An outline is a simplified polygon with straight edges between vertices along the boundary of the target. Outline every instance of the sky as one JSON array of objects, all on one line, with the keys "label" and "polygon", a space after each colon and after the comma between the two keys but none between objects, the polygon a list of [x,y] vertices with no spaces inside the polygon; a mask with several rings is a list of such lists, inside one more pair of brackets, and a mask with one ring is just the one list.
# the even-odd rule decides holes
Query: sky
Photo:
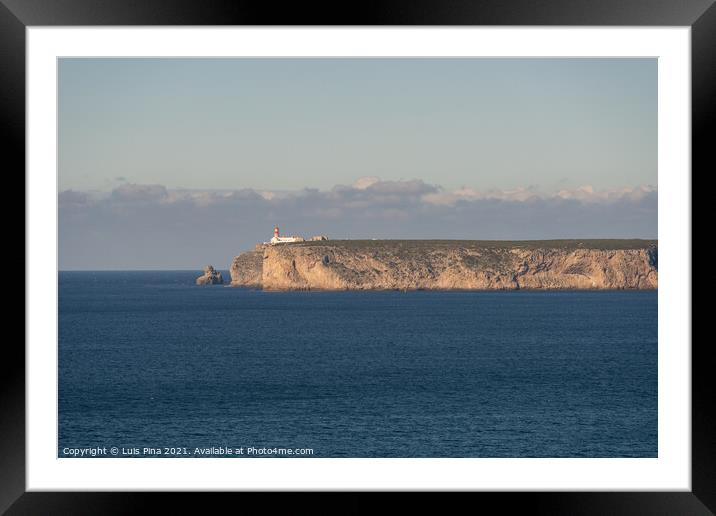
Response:
[{"label": "sky", "polygon": [[208,263],[224,269],[235,254],[269,238],[275,223],[286,233],[326,234],[334,238],[481,238],[500,239],[657,237],[657,59],[487,59],[483,58],[241,59],[90,59],[60,58],[58,78],[58,153],[60,269],[200,268]]}]

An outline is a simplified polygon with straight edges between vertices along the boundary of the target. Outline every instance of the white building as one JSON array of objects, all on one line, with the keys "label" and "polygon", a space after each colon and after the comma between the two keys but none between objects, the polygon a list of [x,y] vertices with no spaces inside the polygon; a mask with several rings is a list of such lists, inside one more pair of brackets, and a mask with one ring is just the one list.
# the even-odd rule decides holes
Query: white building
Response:
[{"label": "white building", "polygon": [[269,242],[272,244],[288,243],[297,242],[302,242],[306,240],[300,236],[296,236],[282,237],[280,236],[279,227],[276,225],[274,228],[274,235]]}]

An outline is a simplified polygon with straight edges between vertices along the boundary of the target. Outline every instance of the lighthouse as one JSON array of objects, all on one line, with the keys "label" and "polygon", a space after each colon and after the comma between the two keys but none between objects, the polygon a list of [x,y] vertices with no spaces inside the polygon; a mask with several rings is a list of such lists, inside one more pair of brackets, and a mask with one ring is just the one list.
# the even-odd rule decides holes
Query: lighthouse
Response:
[{"label": "lighthouse", "polygon": [[279,244],[306,241],[303,237],[299,236],[295,236],[281,237],[280,234],[279,227],[275,224],[273,236],[270,241],[270,244]]},{"label": "lighthouse", "polygon": [[[299,242],[304,242],[305,238],[301,236],[294,235],[281,237],[280,232],[278,225],[274,225],[273,236],[269,242],[264,242],[264,244],[273,244],[271,245],[279,244]],[[312,241],[319,240],[328,240],[327,237],[319,235],[311,238]]]}]

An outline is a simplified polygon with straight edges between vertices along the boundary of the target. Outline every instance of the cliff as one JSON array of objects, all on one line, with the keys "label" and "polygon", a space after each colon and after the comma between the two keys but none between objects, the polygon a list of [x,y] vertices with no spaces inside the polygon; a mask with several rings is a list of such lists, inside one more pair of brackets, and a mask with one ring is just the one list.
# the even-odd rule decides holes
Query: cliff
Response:
[{"label": "cliff", "polygon": [[639,240],[469,241],[409,240],[345,240],[308,242],[261,246],[235,257],[231,266],[232,286],[247,286],[269,290],[377,290],[388,289],[411,290],[426,289],[467,290],[518,289],[657,289],[657,241]]},{"label": "cliff", "polygon": [[263,262],[264,251],[262,246],[258,245],[255,250],[245,252],[234,258],[230,266],[231,285],[236,286],[252,288],[261,288],[262,284]]}]

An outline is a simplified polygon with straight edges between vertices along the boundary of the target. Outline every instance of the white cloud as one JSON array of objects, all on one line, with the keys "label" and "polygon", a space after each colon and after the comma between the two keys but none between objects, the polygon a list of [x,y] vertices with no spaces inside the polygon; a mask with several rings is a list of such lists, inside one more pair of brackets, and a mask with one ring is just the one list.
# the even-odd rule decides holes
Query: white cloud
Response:
[{"label": "white cloud", "polygon": [[656,188],[649,185],[612,189],[596,190],[589,184],[572,189],[562,189],[554,193],[540,193],[536,187],[521,187],[513,189],[481,191],[464,187],[450,191],[442,190],[438,192],[426,194],[423,199],[426,203],[441,206],[453,206],[460,202],[471,202],[483,200],[498,200],[514,202],[524,202],[555,199],[574,200],[586,203],[613,202],[624,200],[638,201],[648,195],[657,192]]},{"label": "white cloud", "polygon": [[107,202],[146,202],[163,204],[190,203],[201,207],[245,201],[250,201],[272,205],[295,205],[306,201],[350,209],[363,209],[373,206],[400,205],[407,203],[438,207],[452,207],[459,203],[472,203],[491,200],[514,202],[532,202],[542,200],[570,200],[585,203],[604,203],[628,200],[638,201],[657,192],[657,188],[650,185],[598,190],[587,184],[573,189],[562,189],[553,193],[544,193],[534,186],[500,190],[494,189],[483,191],[467,187],[450,190],[418,180],[386,181],[373,176],[358,178],[352,186],[338,185],[327,191],[308,189],[281,192],[266,190],[243,189],[235,190],[203,190],[169,189],[161,185],[124,184],[111,191],[108,197],[99,195],[95,192],[82,192],[69,189],[59,193],[60,205],[95,203],[104,198]]},{"label": "white cloud", "polygon": [[578,200],[584,202],[611,202],[626,199],[637,201],[652,193],[656,193],[657,189],[650,185],[643,185],[635,187],[627,187],[612,189],[595,190],[591,185],[586,185],[573,189],[565,189],[559,190],[555,196],[564,199]]},{"label": "white cloud", "polygon": [[376,183],[380,182],[380,178],[373,176],[365,176],[357,179],[352,185],[353,188],[362,190],[367,188],[371,186]]}]

